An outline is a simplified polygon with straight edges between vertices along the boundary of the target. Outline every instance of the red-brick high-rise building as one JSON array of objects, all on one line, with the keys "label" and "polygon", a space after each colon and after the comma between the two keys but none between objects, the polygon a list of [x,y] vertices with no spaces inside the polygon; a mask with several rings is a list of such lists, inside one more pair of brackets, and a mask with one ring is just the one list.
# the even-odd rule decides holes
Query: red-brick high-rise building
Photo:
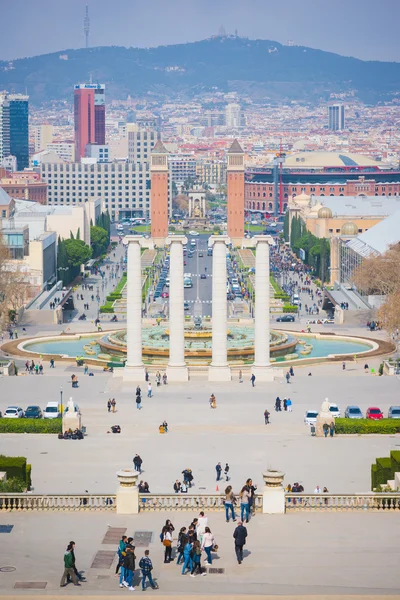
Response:
[{"label": "red-brick high-rise building", "polygon": [[74,117],[75,139],[75,160],[79,161],[81,157],[85,157],[85,149],[87,144],[92,144],[105,145],[105,84],[76,84],[74,90]]}]

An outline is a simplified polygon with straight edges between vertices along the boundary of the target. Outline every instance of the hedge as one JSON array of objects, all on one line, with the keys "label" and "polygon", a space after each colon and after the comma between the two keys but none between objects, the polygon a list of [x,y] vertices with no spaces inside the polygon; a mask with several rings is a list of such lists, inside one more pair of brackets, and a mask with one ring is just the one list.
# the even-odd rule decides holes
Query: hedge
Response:
[{"label": "hedge", "polygon": [[32,470],[32,466],[31,464],[27,464],[26,467],[26,483],[28,490],[31,488],[32,483],[31,474]]},{"label": "hedge", "polygon": [[114,313],[114,309],[111,303],[110,302],[106,302],[106,304],[100,307],[100,313]]},{"label": "hedge", "polygon": [[371,490],[374,490],[380,486],[386,486],[388,481],[394,479],[394,475],[396,472],[400,472],[400,451],[391,451],[390,457],[377,458],[376,463],[371,466]]},{"label": "hedge", "polygon": [[284,305],[283,308],[283,313],[297,313],[298,310],[298,306],[294,305]]},{"label": "hedge", "polygon": [[336,434],[395,434],[400,432],[400,419],[383,419],[379,421],[376,421],[368,419],[358,419],[338,418],[335,420]]},{"label": "hedge", "polygon": [[[33,433],[54,434],[62,431],[62,418],[52,419],[29,419],[21,418],[19,419],[0,419],[0,433]],[[24,468],[24,480],[26,480],[26,465]],[[0,470],[6,470],[1,468],[1,461],[0,464]],[[24,459],[26,463],[26,459]]]},{"label": "hedge", "polygon": [[107,302],[114,302],[114,301],[122,298],[122,293],[111,292],[106,298]]},{"label": "hedge", "polygon": [[[26,483],[27,477],[26,472],[27,468],[26,459],[25,457],[11,457],[0,455],[0,471],[5,471],[7,474],[7,478],[16,478],[22,480]],[[18,421],[21,419],[0,419],[0,425],[4,422],[11,422]]]}]

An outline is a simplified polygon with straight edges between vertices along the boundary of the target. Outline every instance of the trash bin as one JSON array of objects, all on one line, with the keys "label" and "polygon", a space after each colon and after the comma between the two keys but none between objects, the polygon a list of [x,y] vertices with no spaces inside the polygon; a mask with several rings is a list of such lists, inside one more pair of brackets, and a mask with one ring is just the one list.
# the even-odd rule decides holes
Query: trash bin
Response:
[{"label": "trash bin", "polygon": [[311,431],[311,435],[314,436],[316,435],[316,428],[314,424],[313,423],[310,427]]},{"label": "trash bin", "polygon": [[82,426],[81,429],[83,435],[87,434],[86,433],[86,426]]}]

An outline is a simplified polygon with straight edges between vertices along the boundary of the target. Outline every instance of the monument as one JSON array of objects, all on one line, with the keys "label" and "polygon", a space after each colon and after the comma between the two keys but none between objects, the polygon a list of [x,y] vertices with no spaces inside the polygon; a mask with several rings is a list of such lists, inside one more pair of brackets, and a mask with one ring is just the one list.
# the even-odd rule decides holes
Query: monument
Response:
[{"label": "monument", "polygon": [[74,431],[77,429],[81,430],[82,422],[81,424],[82,419],[81,414],[77,406],[73,401],[72,397],[70,397],[64,412],[62,416],[62,429],[63,433],[70,430]]},{"label": "monument", "polygon": [[324,437],[324,424],[330,426],[333,421],[334,424],[335,419],[329,409],[330,405],[328,397],[323,401],[320,412],[318,414],[316,424],[316,437]]}]

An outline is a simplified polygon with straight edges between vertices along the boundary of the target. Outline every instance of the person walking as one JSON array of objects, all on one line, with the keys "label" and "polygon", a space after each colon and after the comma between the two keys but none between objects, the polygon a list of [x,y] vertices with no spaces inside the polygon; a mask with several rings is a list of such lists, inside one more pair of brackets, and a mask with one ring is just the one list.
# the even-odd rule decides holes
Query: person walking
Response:
[{"label": "person walking", "polygon": [[285,411],[287,411],[287,398],[285,397],[283,401],[284,412]]},{"label": "person walking", "polygon": [[224,469],[224,473],[226,480],[227,483],[230,480],[229,473],[230,468],[227,462]]},{"label": "person walking", "polygon": [[165,548],[164,557],[164,563],[168,563],[171,562],[172,558],[172,531],[170,527],[171,526],[169,526],[165,528],[163,535],[163,544]]},{"label": "person walking", "polygon": [[[75,544],[76,545],[74,541],[69,541],[69,545],[71,548],[71,554],[73,561],[73,569],[78,581],[86,581],[86,579],[81,575],[76,566],[75,548]],[[67,582],[68,584],[70,580],[70,576],[67,576]]]},{"label": "person walking", "polygon": [[202,549],[199,541],[195,541],[193,545],[192,554],[192,567],[190,575],[191,577],[195,577],[196,575],[196,571],[201,575],[205,575],[207,574],[202,572],[201,563],[201,555]]},{"label": "person walking", "polygon": [[113,413],[115,413],[116,403],[116,401],[114,397],[111,402],[112,410]]},{"label": "person walking", "polygon": [[140,410],[141,408],[141,397],[140,395],[136,395],[136,401],[137,409]]},{"label": "person walking", "polygon": [[80,586],[80,585],[74,571],[74,563],[73,556],[71,553],[72,548],[70,544],[69,544],[64,555],[64,571],[60,583],[60,587],[65,587],[68,575],[72,580],[75,586]]},{"label": "person walking", "polygon": [[292,402],[290,398],[287,398],[287,408],[288,412],[292,412]]},{"label": "person walking", "polygon": [[118,555],[118,562],[117,562],[115,574],[118,575],[119,571],[120,568],[123,567],[123,561],[124,559],[127,542],[127,537],[128,536],[124,535],[121,538],[117,551]]},{"label": "person walking", "polygon": [[131,591],[135,591],[135,588],[133,586],[133,579],[135,567],[135,561],[136,557],[134,553],[135,547],[129,544],[126,546],[125,555],[123,561],[123,569],[121,569],[120,583],[118,587],[127,587]]},{"label": "person walking", "polygon": [[249,499],[249,512],[251,515],[255,515],[255,505],[254,501],[255,495],[257,489],[257,485],[254,485],[251,478],[250,478],[246,481],[246,485],[248,489],[250,494]]},{"label": "person walking", "polygon": [[286,377],[286,381],[289,385],[290,381],[290,375],[289,371],[288,371],[285,376]]},{"label": "person walking", "polygon": [[159,585],[154,582],[151,571],[153,570],[152,560],[149,557],[150,550],[146,549],[144,555],[145,556],[141,558],[139,564],[142,574],[142,591],[145,591],[145,584],[147,578],[152,589],[159,589]]},{"label": "person walking", "polygon": [[[189,534],[188,539],[188,541],[184,547],[183,556],[183,563],[181,575],[185,575],[188,568],[191,572],[193,565],[193,563],[191,555],[192,555],[193,544],[195,540],[194,539],[192,544],[190,540],[191,538]],[[189,533],[191,531],[190,527],[189,529]],[[192,531],[192,535],[194,533],[193,529]]]},{"label": "person walking", "polygon": [[207,564],[211,565],[212,563],[212,558],[211,553],[212,549],[215,545],[215,540],[213,535],[210,529],[207,525],[207,527],[205,527],[205,532],[203,536],[202,537],[201,545],[201,549],[205,551],[207,556],[207,561],[206,559],[205,564]]},{"label": "person walking", "polygon": [[224,501],[226,516],[226,522],[229,522],[229,512],[231,512],[232,520],[236,522],[236,518],[234,510],[234,504],[236,504],[236,499],[233,492],[232,487],[230,485],[226,487],[225,492],[225,503]]},{"label": "person walking", "polygon": [[152,397],[152,385],[150,381],[148,384],[147,395],[147,397],[150,398]]},{"label": "person walking", "polygon": [[201,511],[197,520],[196,526],[196,530],[197,538],[202,543],[203,538],[206,528],[208,524],[208,517],[205,516],[204,511]]},{"label": "person walking", "polygon": [[139,385],[138,385],[136,389],[136,396],[141,396],[141,389]]},{"label": "person walking", "polygon": [[329,428],[329,432],[331,439],[334,435],[335,431],[335,423],[332,421],[330,424]]},{"label": "person walking", "polygon": [[264,418],[265,424],[269,424],[270,423],[269,419],[270,415],[270,412],[266,409],[265,408],[264,414]]},{"label": "person walking", "polygon": [[53,358],[51,358],[50,361],[50,368],[55,368],[55,362]]},{"label": "person walking", "polygon": [[108,399],[107,405],[108,411],[109,412],[111,412],[111,406],[112,408],[111,399]]},{"label": "person walking", "polygon": [[182,560],[183,560],[184,553],[184,549],[188,541],[187,529],[186,527],[182,527],[179,532],[178,536],[177,549],[178,553],[177,560],[177,565],[180,565],[181,561]]},{"label": "person walking", "polygon": [[251,376],[251,380],[250,378],[252,385],[252,387],[255,387],[255,382],[256,378],[254,374],[254,372]]},{"label": "person walking", "polygon": [[216,468],[216,472],[217,478],[216,476],[216,481],[220,481],[221,479],[222,467],[220,462],[216,465],[215,470]]},{"label": "person walking", "polygon": [[240,493],[241,505],[240,504],[241,510],[241,520],[243,523],[244,517],[245,514],[246,516],[246,522],[249,522],[249,502],[250,492],[246,485],[244,485]]},{"label": "person walking", "polygon": [[241,564],[243,560],[243,547],[246,543],[247,533],[247,529],[243,525],[242,521],[239,521],[237,526],[234,531],[233,535],[235,546],[235,551],[238,562],[238,564]]},{"label": "person walking", "polygon": [[240,370],[239,373],[239,383],[243,383],[243,379],[242,370]]},{"label": "person walking", "polygon": [[279,397],[280,396],[278,396],[275,401],[275,408],[276,412],[282,411],[281,410],[281,401]]}]

